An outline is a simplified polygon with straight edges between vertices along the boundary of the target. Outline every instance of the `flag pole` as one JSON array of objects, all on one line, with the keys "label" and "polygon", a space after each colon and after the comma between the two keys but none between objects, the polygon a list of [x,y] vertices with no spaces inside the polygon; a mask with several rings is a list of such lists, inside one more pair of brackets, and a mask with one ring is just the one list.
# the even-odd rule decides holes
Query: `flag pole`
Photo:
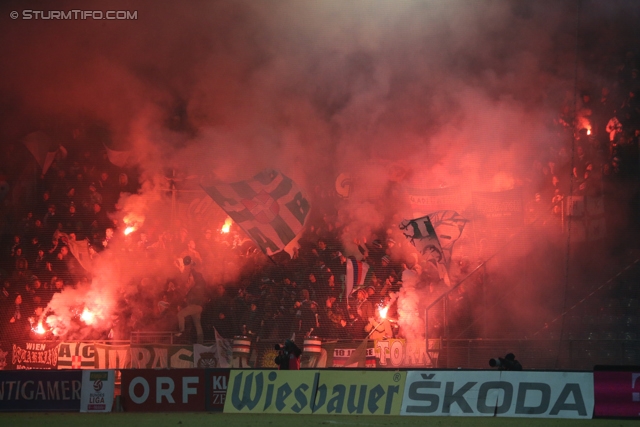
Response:
[{"label": "flag pole", "polygon": [[279,267],[280,265],[274,260],[273,259],[271,255],[264,254],[268,257],[268,258],[274,265]]},{"label": "flag pole", "polygon": [[365,339],[368,339],[374,331],[376,331],[378,326],[379,326],[387,319],[382,319],[369,333]]}]

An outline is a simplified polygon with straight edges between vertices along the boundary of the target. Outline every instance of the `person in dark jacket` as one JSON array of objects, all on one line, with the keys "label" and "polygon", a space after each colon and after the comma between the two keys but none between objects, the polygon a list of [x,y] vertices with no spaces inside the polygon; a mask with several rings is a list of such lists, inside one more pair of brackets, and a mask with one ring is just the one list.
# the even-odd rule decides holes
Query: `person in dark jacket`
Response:
[{"label": "person in dark jacket", "polygon": [[278,366],[279,370],[300,370],[300,359],[302,351],[292,340],[288,339],[284,342],[284,346],[276,345],[275,347],[279,352],[278,356],[275,357],[275,362]]}]

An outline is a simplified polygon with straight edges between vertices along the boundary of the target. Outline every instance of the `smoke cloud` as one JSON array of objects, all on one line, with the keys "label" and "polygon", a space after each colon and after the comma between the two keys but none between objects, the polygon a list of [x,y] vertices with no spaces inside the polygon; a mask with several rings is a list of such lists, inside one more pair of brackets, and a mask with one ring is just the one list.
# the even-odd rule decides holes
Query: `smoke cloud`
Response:
[{"label": "smoke cloud", "polygon": [[[558,145],[572,145],[553,125],[564,101],[572,102],[577,85],[602,85],[608,76],[600,75],[591,58],[619,57],[608,52],[612,44],[624,38],[636,8],[626,1],[404,1],[400,2],[350,1],[280,1],[110,2],[108,9],[135,12],[136,19],[114,20],[78,19],[44,19],[51,10],[104,10],[104,2],[30,2],[30,11],[42,11],[39,19],[26,19],[23,2],[5,2],[0,9],[0,55],[6,62],[0,73],[2,139],[15,142],[44,123],[103,122],[115,146],[132,148],[141,176],[142,192],[121,198],[113,218],[122,223],[132,218],[156,237],[164,230],[181,224],[170,224],[168,212],[175,207],[168,181],[173,177],[182,191],[177,202],[200,196],[199,213],[207,212],[211,224],[224,222],[224,214],[200,193],[199,182],[215,180],[230,182],[248,178],[267,167],[281,169],[311,195],[315,209],[322,211],[320,192],[332,192],[337,175],[348,172],[353,182],[351,197],[340,204],[338,218],[346,226],[342,242],[355,250],[353,239],[372,239],[378,230],[392,227],[412,214],[396,189],[404,185],[419,188],[461,187],[467,200],[473,191],[494,191],[541,184],[525,181],[532,164]],[[505,313],[532,318],[524,323],[534,329],[560,307],[547,301],[563,287],[563,264],[549,271],[546,254],[564,251],[556,230],[548,237],[521,235],[516,251],[497,258],[487,267],[495,276],[512,278],[516,289]],[[125,257],[103,260],[96,270],[118,276],[93,281],[96,288],[139,281],[139,274],[122,264]],[[237,279],[243,266],[228,266],[208,272],[217,285]],[[137,265],[167,279],[176,273],[171,261]],[[418,291],[415,285],[403,289],[397,304],[414,314],[408,295]],[[93,289],[84,289],[66,299],[92,299]],[[125,238],[119,235],[112,247],[125,247]],[[457,253],[457,259],[465,256],[482,261],[475,253]],[[10,19],[10,11],[18,11],[19,19]],[[521,271],[532,277],[523,281]]]}]

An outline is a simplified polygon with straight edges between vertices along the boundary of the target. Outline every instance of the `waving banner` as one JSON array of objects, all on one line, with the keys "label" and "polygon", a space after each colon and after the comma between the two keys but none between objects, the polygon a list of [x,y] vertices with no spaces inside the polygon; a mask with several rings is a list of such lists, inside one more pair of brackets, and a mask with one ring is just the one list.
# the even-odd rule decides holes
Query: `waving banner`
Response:
[{"label": "waving banner", "polygon": [[70,251],[79,263],[87,272],[91,272],[92,270],[93,259],[90,250],[90,243],[88,239],[84,239],[79,241],[75,239],[75,237],[63,232],[56,230],[53,237],[56,239],[62,239],[64,243],[68,246]]},{"label": "waving banner", "polygon": [[432,262],[447,285],[450,285],[448,271],[449,264],[451,259],[453,245],[460,237],[466,224],[467,220],[456,212],[451,210],[439,211],[420,218],[409,220],[403,220],[399,227],[405,236],[428,261]]},{"label": "waving banner", "polygon": [[403,220],[399,227],[405,236],[410,242],[424,257],[435,265],[439,270],[442,268],[447,269],[448,264],[437,236],[429,216],[425,216],[420,218],[409,220]]},{"label": "waving banner", "polygon": [[278,171],[269,169],[256,175],[253,179],[227,184],[221,184],[203,188],[206,192],[251,238],[265,254],[272,255],[283,250],[303,229],[310,210],[310,204],[301,191],[293,181]]}]

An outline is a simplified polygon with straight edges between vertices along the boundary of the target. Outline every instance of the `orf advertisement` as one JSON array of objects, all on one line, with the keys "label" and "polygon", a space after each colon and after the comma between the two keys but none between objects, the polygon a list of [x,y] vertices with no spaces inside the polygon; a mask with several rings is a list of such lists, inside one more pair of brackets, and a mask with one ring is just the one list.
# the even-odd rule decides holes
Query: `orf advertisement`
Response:
[{"label": "orf advertisement", "polygon": [[160,370],[152,369],[128,370],[122,371],[122,380],[121,389],[123,410],[128,411],[151,412],[203,411],[205,411],[205,371],[201,369],[183,369]]},{"label": "orf advertisement", "polygon": [[501,371],[411,371],[407,373],[401,415],[444,416],[487,416],[590,419],[593,415],[594,403],[593,374],[584,372],[523,372]]}]

